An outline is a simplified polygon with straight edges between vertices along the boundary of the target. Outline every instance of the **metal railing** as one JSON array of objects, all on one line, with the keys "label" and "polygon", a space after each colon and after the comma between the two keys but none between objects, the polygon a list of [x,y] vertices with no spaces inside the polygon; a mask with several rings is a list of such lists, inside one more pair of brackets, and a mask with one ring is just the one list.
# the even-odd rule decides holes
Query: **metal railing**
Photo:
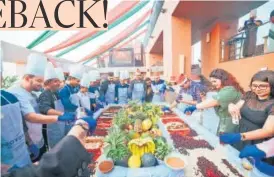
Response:
[{"label": "metal railing", "polygon": [[259,26],[245,30],[233,36],[228,39],[222,39],[221,42],[221,48],[220,61],[222,62],[241,59],[260,55],[267,53],[267,44],[269,32],[271,26],[271,22],[266,22]]}]

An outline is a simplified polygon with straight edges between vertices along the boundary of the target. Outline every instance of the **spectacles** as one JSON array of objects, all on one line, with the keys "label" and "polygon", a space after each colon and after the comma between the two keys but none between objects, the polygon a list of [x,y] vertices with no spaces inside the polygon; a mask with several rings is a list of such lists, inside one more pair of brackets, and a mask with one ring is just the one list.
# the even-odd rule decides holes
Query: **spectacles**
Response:
[{"label": "spectacles", "polygon": [[258,88],[260,90],[267,90],[265,89],[269,88],[269,84],[267,84],[257,85],[253,84],[249,87],[253,90],[256,90]]}]

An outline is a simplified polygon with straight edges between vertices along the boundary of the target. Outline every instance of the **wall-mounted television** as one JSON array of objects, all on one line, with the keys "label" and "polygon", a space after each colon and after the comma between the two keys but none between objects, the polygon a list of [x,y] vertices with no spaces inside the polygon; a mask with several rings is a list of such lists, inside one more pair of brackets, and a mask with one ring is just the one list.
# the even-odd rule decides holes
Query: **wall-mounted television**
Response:
[{"label": "wall-mounted television", "polygon": [[132,48],[123,48],[121,49],[115,49],[111,50],[109,55],[110,57],[109,63],[109,67],[122,67],[131,66],[135,66],[134,53],[134,49]]}]

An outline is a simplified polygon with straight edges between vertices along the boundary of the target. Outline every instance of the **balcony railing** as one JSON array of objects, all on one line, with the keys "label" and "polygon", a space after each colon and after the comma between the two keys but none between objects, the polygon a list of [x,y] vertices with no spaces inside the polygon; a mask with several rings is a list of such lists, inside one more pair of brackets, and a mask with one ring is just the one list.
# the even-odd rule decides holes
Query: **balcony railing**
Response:
[{"label": "balcony railing", "polygon": [[228,39],[225,39],[221,40],[221,48],[220,61],[222,62],[241,59],[255,56],[262,55],[269,52],[268,49],[268,40],[269,32],[271,25],[270,21],[265,23],[257,27],[252,28],[247,31],[243,31],[233,36]]}]

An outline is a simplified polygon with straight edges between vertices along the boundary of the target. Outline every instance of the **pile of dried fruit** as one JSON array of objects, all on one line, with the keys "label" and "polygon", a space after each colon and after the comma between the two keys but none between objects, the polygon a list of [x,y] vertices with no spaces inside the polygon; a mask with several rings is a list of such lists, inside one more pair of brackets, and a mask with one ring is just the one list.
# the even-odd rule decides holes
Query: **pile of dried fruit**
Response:
[{"label": "pile of dried fruit", "polygon": [[[163,115],[160,119],[164,125],[166,129],[170,134],[170,137],[173,142],[175,148],[182,154],[188,156],[192,159],[192,169],[191,166],[185,175],[192,176],[215,177],[223,177],[232,176],[243,177],[233,165],[232,165],[226,160],[219,158],[221,155],[213,157],[215,154],[222,153],[215,149],[206,141],[202,139],[198,135],[196,131],[188,127],[188,125],[175,114],[171,113]],[[212,161],[207,160],[211,159]],[[185,130],[188,129],[188,131]]]},{"label": "pile of dried fruit", "polygon": [[197,165],[199,169],[198,168],[198,172],[200,172],[203,176],[208,177],[227,177],[227,175],[225,175],[221,172],[219,171],[217,166],[215,164],[204,157],[199,157],[198,160]]},{"label": "pile of dried fruit", "polygon": [[179,134],[172,134],[171,137],[174,143],[175,147],[176,148],[185,147],[183,148],[189,149],[206,148],[210,150],[212,150],[214,149],[207,141],[203,140],[198,140],[191,138],[193,137],[186,136],[182,136]]}]

